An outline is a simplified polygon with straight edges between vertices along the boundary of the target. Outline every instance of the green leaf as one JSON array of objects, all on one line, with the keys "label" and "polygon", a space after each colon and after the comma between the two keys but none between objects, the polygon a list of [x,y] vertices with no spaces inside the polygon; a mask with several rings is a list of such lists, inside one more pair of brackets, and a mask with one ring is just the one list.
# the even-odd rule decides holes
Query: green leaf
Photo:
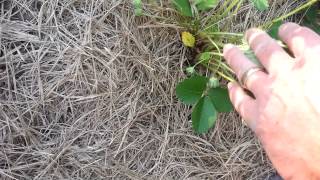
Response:
[{"label": "green leaf", "polygon": [[316,3],[307,10],[305,18],[309,20],[310,21],[316,21],[317,17],[319,17],[318,15],[319,11],[319,7],[316,6],[319,6],[320,3],[316,4],[318,3]]},{"label": "green leaf", "polygon": [[268,31],[268,34],[273,38],[278,40],[279,39],[278,34],[279,29],[283,22],[281,21],[276,21],[278,22],[274,22],[271,26]]},{"label": "green leaf", "polygon": [[257,65],[262,67],[262,66],[259,60],[251,49],[247,49],[249,50],[244,51],[245,56],[252,62]]},{"label": "green leaf", "polygon": [[250,48],[250,47],[247,42],[243,39],[242,41],[242,45],[239,46],[239,47],[243,52],[246,57],[252,62],[257,65],[262,67],[262,66],[260,62],[254,53]]},{"label": "green leaf", "polygon": [[184,16],[192,17],[193,15],[191,7],[189,0],[174,0],[172,1],[178,11]]},{"label": "green leaf", "polygon": [[208,81],[208,78],[201,76],[196,75],[184,80],[177,85],[176,90],[176,94],[179,99],[180,100],[184,103],[190,105],[192,105],[196,103],[201,97],[206,88],[206,85]]},{"label": "green leaf", "polygon": [[204,52],[200,54],[199,53],[198,60],[199,61],[204,64],[210,63],[208,62],[211,60],[212,56],[210,52]]},{"label": "green leaf", "polygon": [[268,1],[269,0],[251,0],[251,1],[258,10],[262,11],[267,10],[269,6]]},{"label": "green leaf", "polygon": [[216,7],[219,2],[218,0],[196,0],[195,3],[196,6],[199,11],[204,11],[212,9]]},{"label": "green leaf", "polygon": [[134,8],[136,17],[137,16],[141,16],[142,14],[142,4],[141,0],[133,0]]},{"label": "green leaf", "polygon": [[232,111],[233,107],[232,103],[231,102],[229,97],[228,90],[224,88],[218,87],[214,88],[211,88],[208,92],[208,96],[209,96],[211,100],[214,105],[215,109],[219,112],[228,112]]},{"label": "green leaf", "polygon": [[242,38],[242,44],[238,46],[242,51],[247,58],[252,62],[258,66],[261,67],[263,67],[259,60],[254,53],[250,48],[250,47],[244,38],[243,40]]},{"label": "green leaf", "polygon": [[194,107],[193,110],[191,117],[192,115],[192,126],[194,130],[198,133],[204,133],[208,131],[211,127],[213,127],[217,119],[217,112],[212,102],[208,96],[203,96]]},{"label": "green leaf", "polygon": [[302,23],[303,25],[308,27],[310,28],[319,34],[320,34],[320,1],[319,3],[315,3],[313,6],[308,9]]}]

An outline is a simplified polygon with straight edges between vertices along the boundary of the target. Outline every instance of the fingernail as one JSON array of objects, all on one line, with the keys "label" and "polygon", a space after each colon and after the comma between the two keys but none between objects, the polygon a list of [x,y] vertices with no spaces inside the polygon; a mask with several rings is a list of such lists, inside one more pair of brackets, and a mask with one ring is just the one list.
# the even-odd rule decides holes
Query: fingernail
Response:
[{"label": "fingernail", "polygon": [[279,34],[284,34],[284,35],[291,31],[292,31],[293,28],[295,28],[299,27],[299,25],[294,23],[288,22],[284,24],[282,24],[279,28]]},{"label": "fingernail", "polygon": [[278,32],[282,34],[286,32],[286,30],[290,24],[288,23],[284,23],[286,24],[282,24],[279,28]]},{"label": "fingernail", "polygon": [[224,46],[223,51],[226,52],[235,46],[232,44],[227,44],[225,45]]},{"label": "fingernail", "polygon": [[261,29],[256,28],[252,28],[248,30],[247,30],[245,34],[245,38],[247,42],[249,42],[252,35],[254,35],[256,33],[263,33]]},{"label": "fingernail", "polygon": [[232,81],[231,83],[230,81],[227,85],[229,91],[232,89],[233,85]]},{"label": "fingernail", "polygon": [[250,29],[245,32],[245,36],[244,37],[247,42],[250,35],[251,31]]}]

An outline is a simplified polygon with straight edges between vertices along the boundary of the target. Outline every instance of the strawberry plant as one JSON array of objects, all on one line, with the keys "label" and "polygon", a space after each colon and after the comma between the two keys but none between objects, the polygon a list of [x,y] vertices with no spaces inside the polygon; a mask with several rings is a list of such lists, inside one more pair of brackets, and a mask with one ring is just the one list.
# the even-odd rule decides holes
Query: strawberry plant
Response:
[{"label": "strawberry plant", "polygon": [[[230,67],[223,60],[222,50],[225,43],[229,43],[240,44],[240,48],[248,58],[255,63],[260,63],[243,39],[243,34],[228,32],[229,26],[233,17],[237,14],[244,0],[226,0],[222,2],[215,0],[172,0],[171,3],[178,14],[175,19],[175,23],[182,27],[181,37],[182,43],[194,53],[194,58],[196,61],[192,66],[186,67],[186,71],[189,76],[178,84],[176,88],[176,94],[178,98],[182,103],[193,106],[191,116],[193,129],[198,133],[205,133],[214,126],[219,114],[232,111],[232,105],[228,95],[228,91],[224,86],[226,81],[234,81],[234,74]],[[262,25],[260,27],[268,31],[271,36],[276,39],[279,26],[282,24],[282,20],[308,7],[317,2],[317,0],[311,0],[298,7],[294,10],[284,15]],[[251,2],[258,11],[265,11],[269,8],[268,0],[251,0]],[[134,3],[137,15],[141,15],[142,11],[141,0],[134,0]],[[202,75],[200,65],[210,72],[209,77]],[[207,16],[206,13],[213,11],[212,15]],[[310,16],[310,22],[314,18]]]}]

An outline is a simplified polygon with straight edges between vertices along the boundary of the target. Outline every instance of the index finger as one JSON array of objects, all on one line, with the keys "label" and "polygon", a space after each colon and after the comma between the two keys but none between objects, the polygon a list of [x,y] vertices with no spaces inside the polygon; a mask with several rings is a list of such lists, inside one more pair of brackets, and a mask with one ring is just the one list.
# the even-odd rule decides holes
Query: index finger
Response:
[{"label": "index finger", "polygon": [[319,64],[318,55],[320,52],[320,36],[318,35],[310,29],[306,27],[299,26],[298,24],[292,23],[287,23],[283,25],[282,25],[279,30],[279,36],[289,47],[293,54],[296,58],[304,57],[308,57],[308,61],[312,60],[313,59],[317,61]]},{"label": "index finger", "polygon": [[285,51],[285,50],[280,47],[280,45],[265,32],[259,29],[253,28],[246,32],[246,38],[252,50],[253,50],[255,54],[263,65],[265,67],[269,74],[277,74],[281,72],[286,69],[289,69],[293,64],[293,60]]}]

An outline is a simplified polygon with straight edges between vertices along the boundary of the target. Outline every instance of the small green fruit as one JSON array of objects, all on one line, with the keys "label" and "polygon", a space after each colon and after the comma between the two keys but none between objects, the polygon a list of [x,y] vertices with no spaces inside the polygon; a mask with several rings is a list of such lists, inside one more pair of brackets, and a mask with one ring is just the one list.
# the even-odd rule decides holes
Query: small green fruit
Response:
[{"label": "small green fruit", "polygon": [[215,77],[211,77],[208,82],[208,86],[211,88],[214,88],[219,87],[219,80]]},{"label": "small green fruit", "polygon": [[187,69],[186,67],[186,71],[189,75],[193,75],[195,72],[195,71],[194,67],[188,67]]}]

